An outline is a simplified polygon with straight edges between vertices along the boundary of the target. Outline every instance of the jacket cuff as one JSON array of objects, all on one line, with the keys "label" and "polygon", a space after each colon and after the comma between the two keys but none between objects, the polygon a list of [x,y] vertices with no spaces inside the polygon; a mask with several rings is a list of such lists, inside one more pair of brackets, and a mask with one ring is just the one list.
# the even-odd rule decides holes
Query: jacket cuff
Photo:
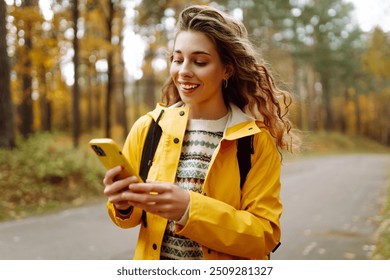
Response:
[{"label": "jacket cuff", "polygon": [[132,213],[134,208],[135,207],[131,206],[129,208],[124,210],[118,209],[115,208],[117,212],[121,218],[128,218]]}]

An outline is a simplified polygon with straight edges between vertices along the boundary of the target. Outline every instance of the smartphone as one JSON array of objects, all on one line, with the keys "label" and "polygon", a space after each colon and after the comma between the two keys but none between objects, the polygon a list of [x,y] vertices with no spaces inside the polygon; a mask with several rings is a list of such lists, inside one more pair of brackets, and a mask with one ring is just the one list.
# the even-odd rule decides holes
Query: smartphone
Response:
[{"label": "smartphone", "polygon": [[96,138],[98,139],[93,139],[89,141],[89,145],[102,163],[108,170],[117,166],[123,166],[123,171],[115,179],[122,179],[131,176],[136,176],[141,183],[142,180],[131,167],[128,161],[124,156],[121,151],[119,147],[115,142],[115,141],[109,138]]}]

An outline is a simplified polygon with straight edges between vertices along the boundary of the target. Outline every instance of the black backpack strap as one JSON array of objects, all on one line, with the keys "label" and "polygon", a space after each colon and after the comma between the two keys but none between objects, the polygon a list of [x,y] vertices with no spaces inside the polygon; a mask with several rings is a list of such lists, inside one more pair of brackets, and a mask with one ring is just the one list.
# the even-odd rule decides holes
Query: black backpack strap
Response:
[{"label": "black backpack strap", "polygon": [[271,253],[273,253],[278,249],[281,244],[281,242],[278,242],[278,243],[272,251],[272,252],[268,254],[268,258],[270,261],[271,257]]},{"label": "black backpack strap", "polygon": [[[160,119],[164,112],[164,110],[162,110],[159,115],[155,122],[153,118],[149,128],[147,136],[145,140],[143,149],[142,154],[140,166],[140,175],[141,179],[145,182],[147,180],[148,174],[153,162],[154,155],[156,151],[158,144],[162,134],[162,130],[158,123]],[[144,210],[141,217],[144,227],[148,227],[147,226],[146,212]]]},{"label": "black backpack strap", "polygon": [[246,179],[248,173],[251,167],[251,154],[255,154],[254,153],[253,141],[254,137],[255,136],[251,135],[238,139],[237,150],[237,157],[239,166],[240,176],[240,189],[242,189]]},{"label": "black backpack strap", "polygon": [[158,145],[160,138],[161,138],[162,130],[158,123],[164,111],[163,109],[155,122],[152,118],[152,120],[147,136],[145,140],[142,155],[140,166],[140,176],[144,182],[145,181],[146,181],[149,171],[153,161],[154,155]]}]

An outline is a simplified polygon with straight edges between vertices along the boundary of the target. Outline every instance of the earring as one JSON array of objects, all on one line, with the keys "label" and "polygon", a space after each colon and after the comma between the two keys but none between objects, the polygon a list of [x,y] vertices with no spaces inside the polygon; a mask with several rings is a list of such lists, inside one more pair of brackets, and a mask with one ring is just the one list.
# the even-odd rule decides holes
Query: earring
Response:
[{"label": "earring", "polygon": [[224,79],[226,80],[223,80],[223,84],[224,88],[227,88],[228,86],[228,79]]}]

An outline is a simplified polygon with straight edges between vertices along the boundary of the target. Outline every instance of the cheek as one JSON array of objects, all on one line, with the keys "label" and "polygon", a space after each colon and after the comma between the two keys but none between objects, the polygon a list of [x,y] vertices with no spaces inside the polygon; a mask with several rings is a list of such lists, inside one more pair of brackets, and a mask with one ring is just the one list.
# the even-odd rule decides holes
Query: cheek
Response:
[{"label": "cheek", "polygon": [[215,68],[212,68],[208,69],[204,69],[206,70],[202,72],[202,80],[206,83],[213,84],[218,84],[220,81],[222,79],[219,71],[215,71],[217,70]]},{"label": "cheek", "polygon": [[214,65],[210,65],[210,67],[208,67],[204,68],[202,73],[204,77],[212,80],[215,82],[221,78],[222,76],[222,72],[220,68]]}]

